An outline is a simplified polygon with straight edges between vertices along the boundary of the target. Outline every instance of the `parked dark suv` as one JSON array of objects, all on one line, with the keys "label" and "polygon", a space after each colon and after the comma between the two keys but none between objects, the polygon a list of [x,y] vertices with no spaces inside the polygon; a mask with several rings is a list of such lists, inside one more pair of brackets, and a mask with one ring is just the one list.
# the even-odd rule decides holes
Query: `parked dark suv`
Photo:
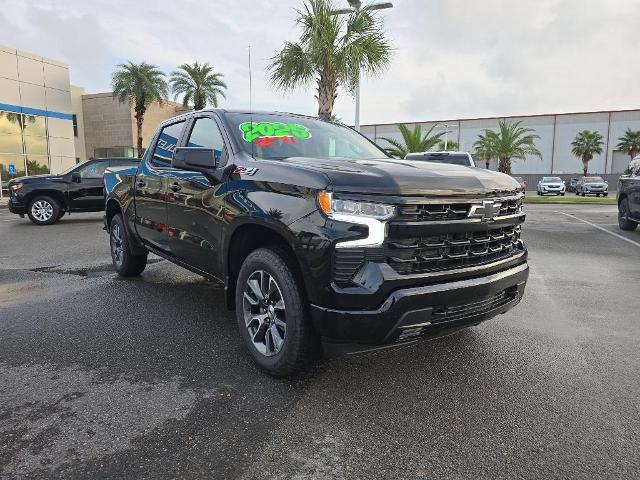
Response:
[{"label": "parked dark suv", "polygon": [[189,113],[162,123],[139,166],[105,173],[106,217],[114,266],[120,275],[129,276],[143,272],[149,251],[226,286],[227,305],[235,311],[241,336],[256,363],[273,375],[285,375],[303,366],[321,350],[357,350],[409,342],[478,323],[508,310],[521,301],[528,275],[527,251],[519,235],[525,218],[519,184],[508,175],[456,165],[389,158],[383,150],[349,127],[294,114],[214,110]]},{"label": "parked dark suv", "polygon": [[618,181],[617,193],[618,217],[619,227],[623,230],[635,230],[640,222],[640,156],[634,158],[627,169]]}]

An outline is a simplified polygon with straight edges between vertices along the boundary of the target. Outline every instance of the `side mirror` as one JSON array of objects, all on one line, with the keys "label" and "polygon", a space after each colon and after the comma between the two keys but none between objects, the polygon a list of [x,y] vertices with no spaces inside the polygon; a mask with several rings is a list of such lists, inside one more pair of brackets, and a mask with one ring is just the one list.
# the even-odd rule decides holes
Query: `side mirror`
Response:
[{"label": "side mirror", "polygon": [[210,148],[192,147],[179,147],[174,150],[171,164],[172,168],[202,172],[209,172],[218,168],[220,153]]},{"label": "side mirror", "polygon": [[71,181],[77,183],[81,183],[81,176],[79,172],[73,172],[71,175]]}]

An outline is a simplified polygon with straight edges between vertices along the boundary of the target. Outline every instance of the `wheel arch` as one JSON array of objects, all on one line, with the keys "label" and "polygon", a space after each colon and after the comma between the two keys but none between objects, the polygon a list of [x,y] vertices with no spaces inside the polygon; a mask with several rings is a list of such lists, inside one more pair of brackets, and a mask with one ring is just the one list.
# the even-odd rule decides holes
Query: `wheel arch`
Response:
[{"label": "wheel arch", "polygon": [[113,217],[118,213],[122,213],[122,209],[120,205],[117,200],[112,198],[107,200],[105,211],[105,217],[106,221],[105,223],[108,230],[110,229],[110,224]]},{"label": "wheel arch", "polygon": [[27,209],[29,209],[34,199],[41,196],[45,196],[50,197],[54,199],[59,203],[61,208],[66,211],[67,210],[67,202],[64,193],[57,190],[35,190],[29,193],[25,198],[25,202]]},{"label": "wheel arch", "polygon": [[225,257],[224,269],[226,277],[226,299],[227,307],[231,310],[235,309],[235,290],[237,277],[243,262],[249,253],[259,248],[275,248],[282,251],[285,255],[284,259],[290,266],[294,275],[299,279],[303,296],[307,299],[306,288],[299,259],[295,252],[292,239],[287,238],[287,233],[270,225],[251,223],[244,223],[236,226],[229,237],[225,251]]}]

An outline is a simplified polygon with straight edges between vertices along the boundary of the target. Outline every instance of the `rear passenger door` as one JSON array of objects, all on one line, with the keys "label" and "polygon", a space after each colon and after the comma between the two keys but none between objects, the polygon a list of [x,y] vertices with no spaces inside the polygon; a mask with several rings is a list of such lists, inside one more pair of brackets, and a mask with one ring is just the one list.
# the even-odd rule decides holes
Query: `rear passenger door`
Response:
[{"label": "rear passenger door", "polygon": [[73,181],[69,182],[68,189],[69,206],[72,211],[99,211],[104,209],[104,191],[103,178],[105,170],[109,165],[109,160],[92,160],[75,172],[80,175],[79,182]]},{"label": "rear passenger door", "polygon": [[167,223],[167,207],[166,202],[168,178],[172,174],[171,161],[173,152],[180,143],[187,120],[182,120],[163,126],[141,163],[135,181],[136,230],[141,238],[147,243],[164,251],[169,251],[169,239]]},{"label": "rear passenger door", "polygon": [[[222,278],[222,240],[221,242],[224,209],[223,198],[219,193],[222,183],[211,176],[206,176],[199,172],[173,169],[168,180],[167,205],[169,230],[169,246],[172,255],[194,267],[218,278]],[[224,168],[228,159],[228,153],[221,129],[214,114],[207,114],[193,119],[188,126],[185,143],[187,147],[201,147],[213,149],[218,161],[219,168]]]}]

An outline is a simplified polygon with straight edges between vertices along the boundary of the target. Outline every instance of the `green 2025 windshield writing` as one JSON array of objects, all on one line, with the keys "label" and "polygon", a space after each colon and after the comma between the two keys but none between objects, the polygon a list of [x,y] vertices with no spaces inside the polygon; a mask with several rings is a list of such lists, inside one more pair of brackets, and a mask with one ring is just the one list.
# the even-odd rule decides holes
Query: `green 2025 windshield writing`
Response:
[{"label": "green 2025 windshield writing", "polygon": [[238,125],[243,134],[243,139],[247,142],[253,142],[262,147],[273,145],[275,140],[279,140],[283,143],[294,143],[298,140],[307,139],[312,136],[307,127],[297,124],[278,122],[260,122],[256,123],[248,122]]}]

